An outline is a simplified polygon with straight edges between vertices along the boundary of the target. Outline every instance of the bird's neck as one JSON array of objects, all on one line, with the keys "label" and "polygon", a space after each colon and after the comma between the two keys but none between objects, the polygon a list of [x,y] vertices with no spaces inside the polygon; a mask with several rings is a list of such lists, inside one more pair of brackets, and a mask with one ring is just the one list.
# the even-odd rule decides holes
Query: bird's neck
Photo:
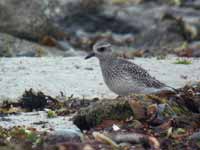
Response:
[{"label": "bird's neck", "polygon": [[104,56],[99,56],[98,58],[100,62],[107,62],[112,61],[115,57],[112,55],[108,55]]},{"label": "bird's neck", "polygon": [[99,57],[99,61],[101,68],[107,68],[111,67],[116,58],[113,56],[106,56],[102,57]]}]

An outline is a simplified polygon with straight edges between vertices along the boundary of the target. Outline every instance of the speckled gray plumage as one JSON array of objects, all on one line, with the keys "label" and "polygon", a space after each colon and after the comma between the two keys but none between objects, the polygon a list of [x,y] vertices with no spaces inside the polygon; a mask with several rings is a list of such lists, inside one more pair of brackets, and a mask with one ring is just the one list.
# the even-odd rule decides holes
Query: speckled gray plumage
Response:
[{"label": "speckled gray plumage", "polygon": [[154,78],[155,77],[150,76],[148,72],[139,66],[127,60],[113,57],[109,57],[111,58],[100,59],[100,64],[102,72],[103,77],[105,82],[109,88],[111,90],[117,94],[120,95],[127,95],[131,93],[151,93],[156,92],[164,88],[167,88],[167,86]]},{"label": "speckled gray plumage", "polygon": [[[108,43],[97,43],[94,47],[94,52],[95,56],[99,59],[101,69],[104,81],[111,91],[121,96],[127,95],[133,93],[137,93],[144,94],[157,92],[163,89],[165,89],[172,90],[166,85],[157,80],[153,77],[144,69],[136,64],[125,59],[120,58],[116,57],[113,56],[112,51]],[[100,50],[98,49],[101,48],[101,44],[105,49]]]}]

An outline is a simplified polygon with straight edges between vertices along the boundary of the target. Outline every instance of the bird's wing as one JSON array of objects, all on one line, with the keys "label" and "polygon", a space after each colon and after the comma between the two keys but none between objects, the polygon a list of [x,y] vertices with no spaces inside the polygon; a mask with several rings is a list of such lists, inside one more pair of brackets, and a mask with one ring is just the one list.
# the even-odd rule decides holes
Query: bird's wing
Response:
[{"label": "bird's wing", "polygon": [[141,82],[147,86],[148,87],[150,87],[159,88],[167,86],[163,83],[157,80],[153,77],[144,69],[139,66],[138,65],[131,62],[123,59],[119,59],[118,61],[122,61],[118,64],[122,64],[118,67],[122,67],[122,71],[123,70],[133,78],[131,79],[138,80],[140,82]]}]

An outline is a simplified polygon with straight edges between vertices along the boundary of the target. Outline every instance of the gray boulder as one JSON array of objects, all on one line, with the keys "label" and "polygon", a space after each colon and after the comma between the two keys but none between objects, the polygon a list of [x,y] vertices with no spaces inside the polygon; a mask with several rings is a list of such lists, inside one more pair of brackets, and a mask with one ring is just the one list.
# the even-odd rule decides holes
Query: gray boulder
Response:
[{"label": "gray boulder", "polygon": [[61,0],[28,0],[30,1],[24,0],[1,0],[0,3],[0,32],[8,33],[16,36],[28,39],[35,40],[39,39],[45,35],[52,35],[62,30],[56,25],[56,20],[63,18],[66,14],[71,13],[72,13],[78,10],[79,9],[72,9],[76,6],[79,6],[80,0],[65,0],[67,1]]},{"label": "gray boulder", "polygon": [[32,1],[20,0],[1,0],[0,3],[0,32],[3,32],[11,34],[19,37],[23,37],[33,39],[39,38],[54,30],[54,28],[47,18],[44,13],[45,11],[45,5],[44,1],[36,0],[37,1],[30,0]]},{"label": "gray boulder", "polygon": [[7,34],[0,33],[0,57],[13,57],[18,56],[16,57],[23,56],[32,57],[37,56],[35,57],[46,56],[64,56],[65,54],[65,52],[60,50],[56,48],[48,47],[40,45],[36,43],[27,41],[22,39],[17,38]]}]

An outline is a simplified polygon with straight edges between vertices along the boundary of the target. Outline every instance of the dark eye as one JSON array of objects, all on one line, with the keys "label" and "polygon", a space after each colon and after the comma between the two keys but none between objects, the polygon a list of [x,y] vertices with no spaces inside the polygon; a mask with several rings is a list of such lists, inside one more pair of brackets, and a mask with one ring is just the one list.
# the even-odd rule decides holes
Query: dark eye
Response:
[{"label": "dark eye", "polygon": [[99,52],[103,52],[107,49],[104,47],[102,47],[98,49]]}]

